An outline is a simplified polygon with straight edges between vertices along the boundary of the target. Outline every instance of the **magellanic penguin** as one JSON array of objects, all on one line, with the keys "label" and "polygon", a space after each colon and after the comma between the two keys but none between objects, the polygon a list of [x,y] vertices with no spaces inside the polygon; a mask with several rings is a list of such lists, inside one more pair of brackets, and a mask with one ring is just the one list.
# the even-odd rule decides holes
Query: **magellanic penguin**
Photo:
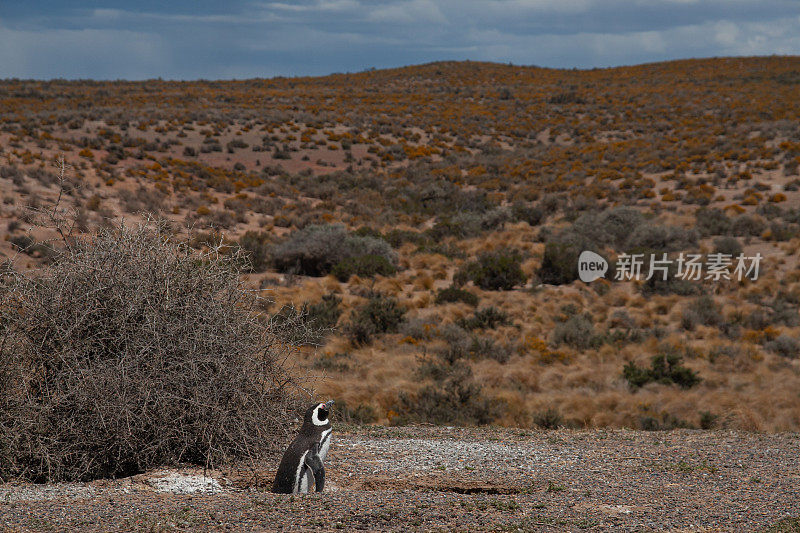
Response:
[{"label": "magellanic penguin", "polygon": [[307,493],[313,485],[318,493],[324,489],[325,473],[323,462],[326,458],[330,443],[331,425],[329,416],[333,400],[323,403],[314,404],[306,411],[303,424],[298,435],[286,450],[278,469],[274,482],[272,491],[276,493]]}]

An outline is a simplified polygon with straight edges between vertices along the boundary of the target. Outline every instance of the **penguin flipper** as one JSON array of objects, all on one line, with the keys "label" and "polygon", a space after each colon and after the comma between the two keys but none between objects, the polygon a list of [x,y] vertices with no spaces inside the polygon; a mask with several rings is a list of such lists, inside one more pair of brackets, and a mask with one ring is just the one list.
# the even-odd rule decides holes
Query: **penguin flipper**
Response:
[{"label": "penguin flipper", "polygon": [[305,463],[309,468],[313,474],[315,485],[315,490],[318,492],[322,492],[324,488],[325,475],[325,471],[323,463],[318,453],[319,447],[316,442],[311,448],[305,459]]}]

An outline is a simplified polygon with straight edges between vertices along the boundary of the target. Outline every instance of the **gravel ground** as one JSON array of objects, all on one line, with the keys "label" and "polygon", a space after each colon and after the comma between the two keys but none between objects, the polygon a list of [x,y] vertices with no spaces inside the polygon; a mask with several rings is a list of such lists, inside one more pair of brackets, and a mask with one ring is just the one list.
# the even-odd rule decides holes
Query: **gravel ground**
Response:
[{"label": "gravel ground", "polygon": [[211,472],[211,480],[195,468],[162,470],[121,480],[78,484],[40,485],[0,484],[0,531],[144,530],[149,531],[373,530],[630,531],[771,531],[800,531],[800,434],[767,435],[727,432],[673,431],[669,432],[613,431],[528,431],[487,428],[377,427],[349,428],[337,430],[327,461],[327,484],[325,493],[295,496],[273,495],[267,491],[274,465],[255,470],[259,477],[245,472]]}]

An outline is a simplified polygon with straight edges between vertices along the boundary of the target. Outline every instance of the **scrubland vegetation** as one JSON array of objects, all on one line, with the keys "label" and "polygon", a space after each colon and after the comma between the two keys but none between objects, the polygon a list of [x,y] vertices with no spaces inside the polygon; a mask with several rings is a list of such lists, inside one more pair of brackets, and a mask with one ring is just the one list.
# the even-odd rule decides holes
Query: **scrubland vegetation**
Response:
[{"label": "scrubland vegetation", "polygon": [[36,482],[92,479],[133,475],[164,464],[191,463],[209,467],[238,460],[253,461],[277,450],[295,410],[293,379],[285,371],[287,331],[302,339],[304,329],[290,320],[280,324],[258,320],[258,298],[243,288],[239,276],[240,252],[220,256],[216,249],[197,255],[184,243],[175,243],[162,227],[104,228],[91,238],[65,239],[54,264],[41,272],[4,270],[0,284],[0,322],[3,326],[0,353],[0,479],[28,479]]},{"label": "scrubland vegetation", "polygon": [[[570,71],[480,63],[442,63],[329,77],[212,82],[79,82],[6,80],[0,84],[0,174],[3,253],[19,272],[38,267],[62,268],[55,233],[37,226],[31,214],[60,201],[72,209],[76,235],[92,233],[151,214],[176,238],[185,237],[195,253],[249,254],[243,281],[271,302],[261,309],[277,324],[303,319],[314,326],[314,334],[295,337],[294,376],[313,376],[318,395],[335,397],[342,417],[353,422],[472,424],[492,423],[528,427],[732,428],[765,431],[800,430],[800,269],[800,107],[800,58],[769,57],[680,61],[623,68]],[[757,280],[717,280],[578,281],[577,258],[582,250],[595,250],[614,265],[622,253],[763,255]],[[73,167],[61,184],[51,163],[61,153]],[[209,326],[235,343],[236,333],[211,320]]]}]

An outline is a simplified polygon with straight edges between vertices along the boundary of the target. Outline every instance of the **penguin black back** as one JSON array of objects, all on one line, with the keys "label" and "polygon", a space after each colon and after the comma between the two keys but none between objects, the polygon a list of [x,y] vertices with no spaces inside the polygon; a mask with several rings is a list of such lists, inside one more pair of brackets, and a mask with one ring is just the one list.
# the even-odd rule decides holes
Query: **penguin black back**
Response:
[{"label": "penguin black back", "polygon": [[318,403],[309,407],[304,416],[303,424],[297,436],[289,446],[283,456],[274,481],[272,491],[276,493],[289,493],[308,492],[313,483],[317,492],[323,491],[324,485],[324,467],[323,462],[326,457],[330,441],[331,426],[330,419],[332,400],[325,403]]}]

